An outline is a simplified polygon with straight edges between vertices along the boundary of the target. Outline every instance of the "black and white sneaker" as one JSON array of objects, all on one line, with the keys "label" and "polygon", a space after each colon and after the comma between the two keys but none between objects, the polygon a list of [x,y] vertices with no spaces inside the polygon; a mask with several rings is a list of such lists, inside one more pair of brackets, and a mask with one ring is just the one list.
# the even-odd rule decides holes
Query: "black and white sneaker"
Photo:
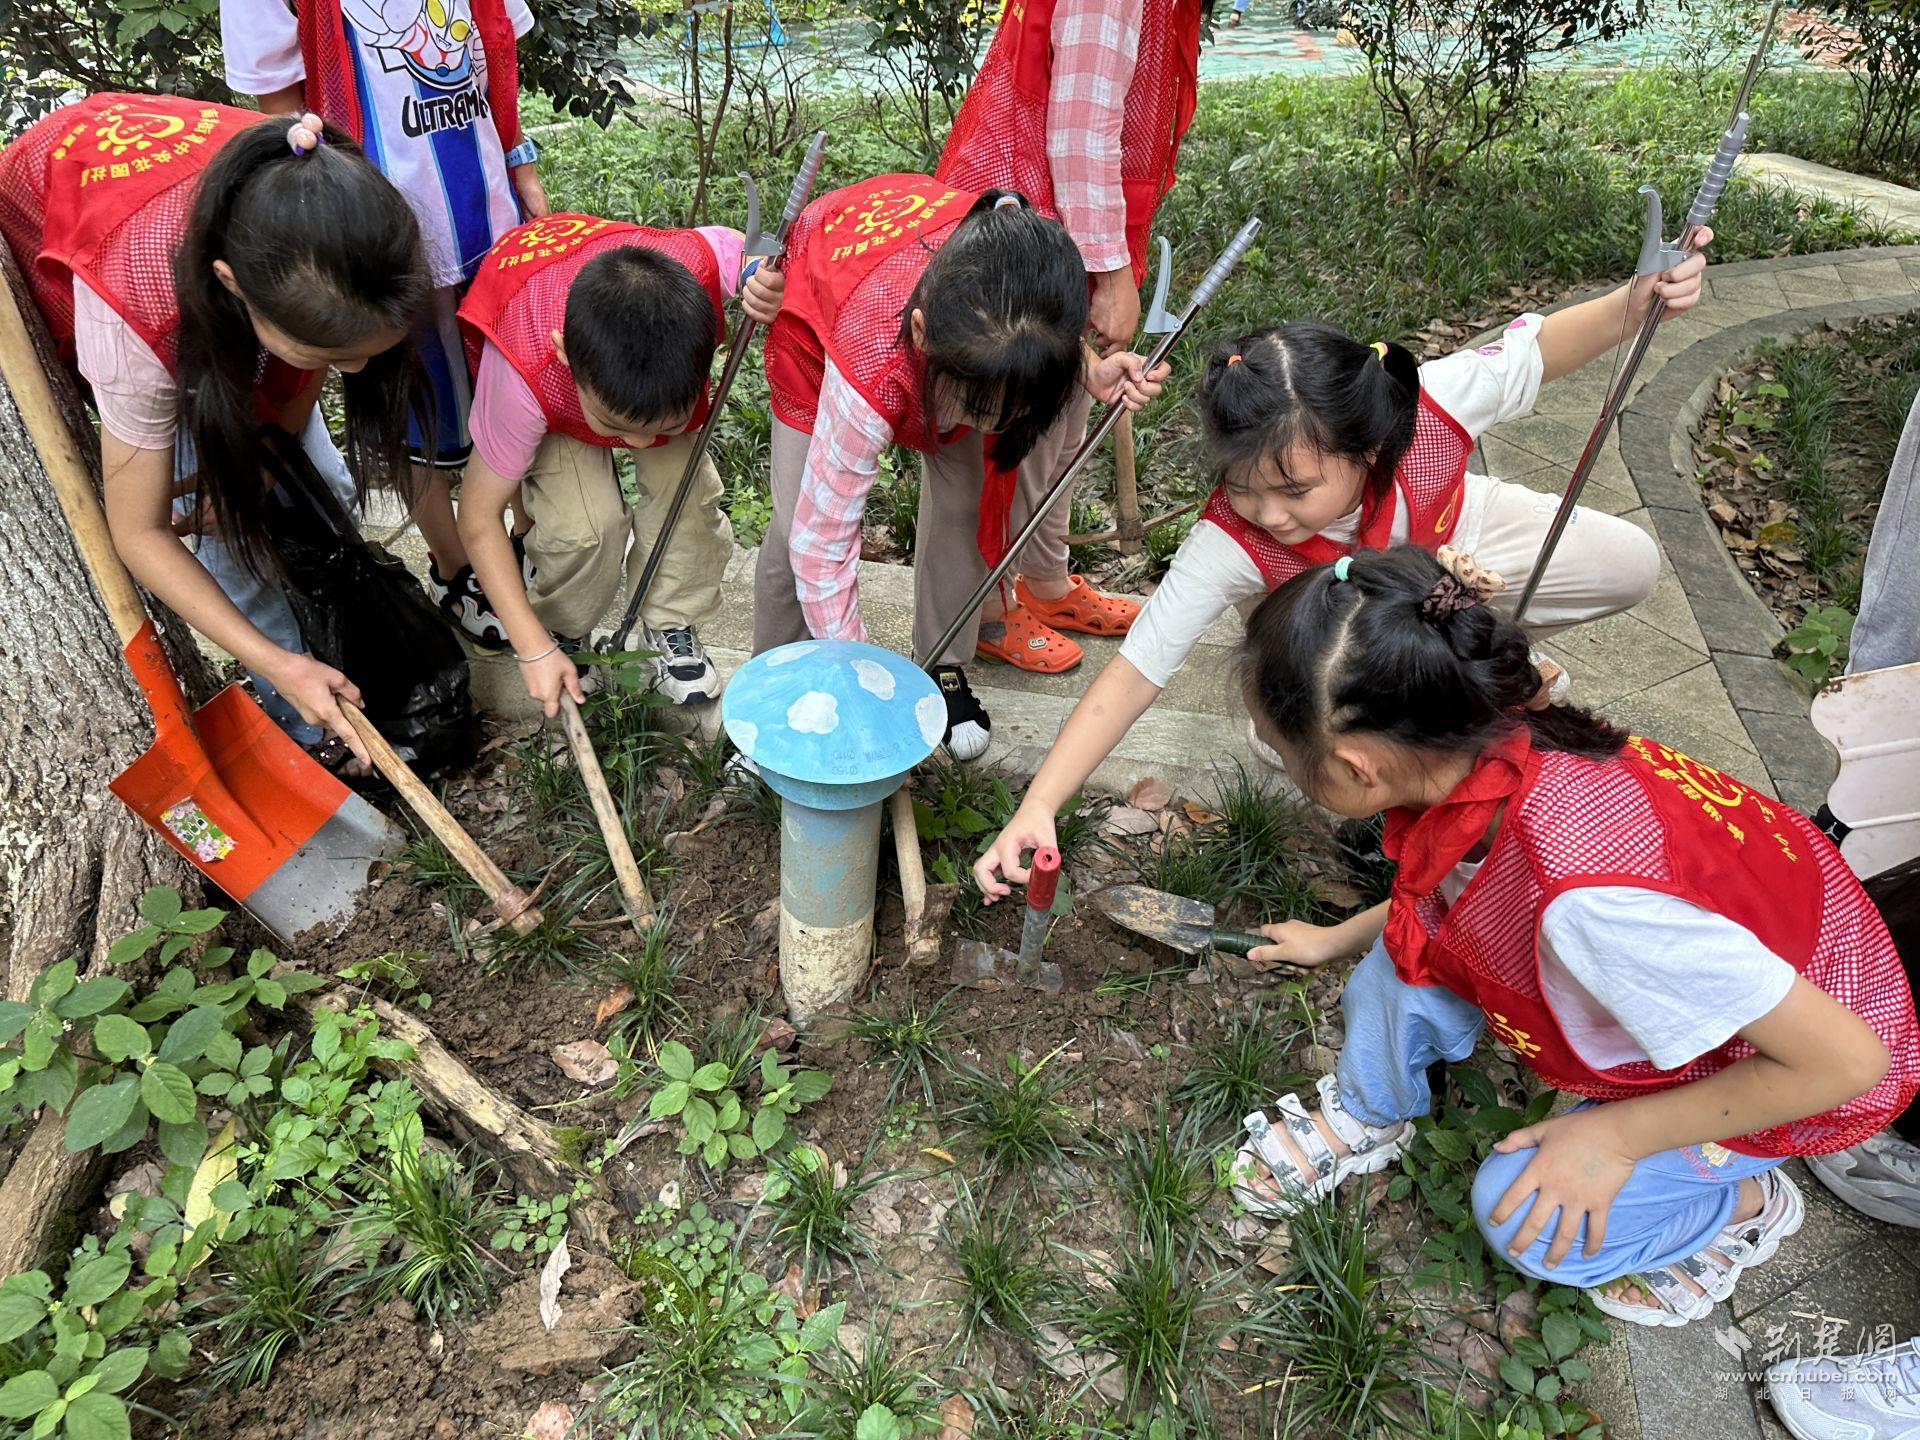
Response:
[{"label": "black and white sneaker", "polygon": [[687,626],[657,631],[649,626],[643,628],[645,647],[657,652],[654,662],[660,693],[678,706],[705,703],[719,697],[721,686],[717,670],[693,629]]},{"label": "black and white sneaker", "polygon": [[[442,576],[433,553],[429,551],[426,585],[430,598],[477,647],[496,651],[508,648],[508,640],[503,625],[495,614],[471,566],[463,566],[450,577]],[[517,534],[512,537],[513,548],[521,567],[523,584],[531,587],[534,570],[526,554],[523,537]]]},{"label": "black and white sneaker", "polygon": [[963,668],[955,664],[936,667],[934,677],[945,699],[948,723],[943,743],[953,758],[963,761],[975,760],[985,753],[990,743],[991,721],[986,711],[971,689]]}]

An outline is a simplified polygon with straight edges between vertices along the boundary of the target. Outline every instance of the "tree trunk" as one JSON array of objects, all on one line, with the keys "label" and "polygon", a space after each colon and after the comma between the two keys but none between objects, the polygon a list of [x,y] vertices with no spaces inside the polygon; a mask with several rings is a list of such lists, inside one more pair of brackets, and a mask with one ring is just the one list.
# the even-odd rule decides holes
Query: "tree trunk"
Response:
[{"label": "tree trunk", "polygon": [[[146,705],[120,658],[118,644],[76,550],[38,453],[7,387],[0,381],[0,611],[0,957],[6,996],[20,1000],[46,966],[77,955],[84,971],[103,969],[108,945],[138,924],[137,903],[146,887],[163,883],[189,890],[196,873],[109,792],[108,781],[152,741]],[[72,1206],[94,1173],[94,1157],[65,1155],[59,1117],[47,1116],[0,1184],[0,1276],[38,1264],[50,1221]],[[73,383],[58,363],[45,365],[85,455],[97,458],[97,444]],[[53,352],[10,256],[0,244],[0,265],[46,363]],[[175,656],[191,665],[181,678],[190,688],[207,673],[194,655]]]}]

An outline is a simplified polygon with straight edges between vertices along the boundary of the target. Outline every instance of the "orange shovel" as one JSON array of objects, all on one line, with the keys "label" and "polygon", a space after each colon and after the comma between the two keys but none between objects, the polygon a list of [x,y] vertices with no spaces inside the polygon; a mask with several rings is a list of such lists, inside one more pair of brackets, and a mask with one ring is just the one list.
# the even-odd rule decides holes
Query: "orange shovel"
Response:
[{"label": "orange shovel", "polygon": [[194,712],[189,707],[134,583],[113,547],[100,503],[29,338],[11,288],[0,274],[0,369],[38,449],[77,544],[155,719],[152,747],[109,784],[115,794],[226,893],[285,941],[316,928],[336,930],[350,917],[374,860],[397,849],[403,837],[396,826],[307,755],[238,685],[230,685]]}]

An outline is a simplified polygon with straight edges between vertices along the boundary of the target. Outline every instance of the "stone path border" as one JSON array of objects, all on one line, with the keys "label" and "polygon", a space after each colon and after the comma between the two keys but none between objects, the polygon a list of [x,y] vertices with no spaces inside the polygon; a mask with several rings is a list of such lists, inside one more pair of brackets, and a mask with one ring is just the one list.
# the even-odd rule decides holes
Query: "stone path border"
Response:
[{"label": "stone path border", "polygon": [[[1809,695],[1772,656],[1784,630],[1742,576],[1701,502],[1692,452],[1692,432],[1710,404],[1720,377],[1767,340],[1786,340],[1832,322],[1920,310],[1920,246],[1791,257],[1715,267],[1710,273],[1712,289],[1732,302],[1779,291],[1782,305],[1721,331],[1678,352],[1646,383],[1621,418],[1620,453],[1699,623],[1718,675],[1782,798],[1802,809],[1818,808],[1833,771],[1832,753],[1806,720]],[[1843,284],[1829,303],[1797,304],[1795,298],[1815,272],[1838,270]],[[1886,294],[1861,294],[1869,286],[1887,286]],[[1848,272],[1871,265],[1871,272],[1856,279]]]}]

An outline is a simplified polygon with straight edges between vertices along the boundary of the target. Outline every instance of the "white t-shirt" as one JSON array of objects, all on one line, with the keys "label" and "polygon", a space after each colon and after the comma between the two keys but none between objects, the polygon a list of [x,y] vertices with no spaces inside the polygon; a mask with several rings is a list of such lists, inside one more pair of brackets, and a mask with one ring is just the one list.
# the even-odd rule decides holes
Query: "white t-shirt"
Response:
[{"label": "white t-shirt", "polygon": [[[346,35],[358,61],[356,78],[367,156],[407,196],[419,219],[437,284],[453,285],[470,276],[495,239],[520,221],[518,205],[507,174],[501,143],[486,110],[486,60],[468,0],[342,0]],[[306,80],[294,10],[288,0],[221,0],[220,11],[227,84],[238,93],[263,96]],[[504,0],[516,38],[531,30],[534,19],[524,0]]]},{"label": "white t-shirt", "polygon": [[[1202,518],[1183,541],[1159,587],[1142,608],[1119,651],[1150,683],[1165,688],[1207,628],[1231,607],[1265,597],[1268,586],[1252,558],[1225,530]],[[1420,367],[1421,388],[1475,440],[1494,425],[1531,413],[1545,371],[1537,340],[1543,316],[1530,313],[1515,320],[1495,344],[1455,353]],[[1477,534],[1491,485],[1487,478],[1469,472],[1456,537],[1469,548]],[[1351,544],[1358,533],[1358,509],[1319,532],[1332,541]],[[1403,507],[1398,508],[1389,538],[1393,544],[1407,540],[1409,520]]]},{"label": "white t-shirt", "polygon": [[165,450],[173,447],[179,407],[179,391],[175,379],[150,346],[105,299],[77,277],[72,282],[75,316],[75,344],[77,368],[88,383],[104,428],[127,445],[140,449]]},{"label": "white t-shirt", "polygon": [[[1566,891],[1547,905],[1539,939],[1543,991],[1570,1045],[1585,1063],[1601,1071],[1648,1059],[1660,1069],[1675,1069],[1714,1049],[1782,1003],[1797,976],[1793,968],[1739,923],[1664,892],[1625,886],[1589,886]],[[1441,882],[1441,893],[1451,906],[1480,867],[1465,862]]]}]

